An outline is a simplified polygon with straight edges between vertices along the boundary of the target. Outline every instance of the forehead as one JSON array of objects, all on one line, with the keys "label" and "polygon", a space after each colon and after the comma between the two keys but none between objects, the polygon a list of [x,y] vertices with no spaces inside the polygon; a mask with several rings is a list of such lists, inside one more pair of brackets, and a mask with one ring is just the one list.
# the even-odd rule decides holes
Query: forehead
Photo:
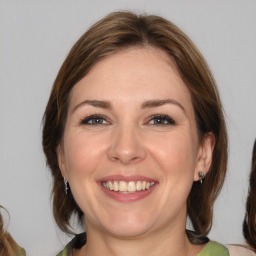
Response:
[{"label": "forehead", "polygon": [[106,57],[94,65],[87,75],[78,82],[73,88],[71,92],[70,104],[72,105],[80,101],[87,99],[91,100],[93,99],[108,100],[114,103],[130,104],[132,102],[134,103],[154,99],[160,99],[173,98],[176,100],[181,101],[185,108],[191,111],[192,106],[190,94],[178,71],[174,62],[164,51],[151,47],[142,47],[144,48],[133,47],[118,52]]}]

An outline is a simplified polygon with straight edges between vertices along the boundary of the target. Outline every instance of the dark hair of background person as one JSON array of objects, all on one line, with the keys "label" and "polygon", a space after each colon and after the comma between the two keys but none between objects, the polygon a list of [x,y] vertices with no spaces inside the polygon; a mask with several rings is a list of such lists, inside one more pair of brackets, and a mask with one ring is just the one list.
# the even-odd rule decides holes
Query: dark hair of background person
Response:
[{"label": "dark hair of background person", "polygon": [[252,156],[252,163],[250,176],[249,183],[249,188],[246,206],[246,217],[243,224],[243,233],[246,240],[248,244],[251,248],[253,250],[256,252],[256,141],[255,139],[254,144]]},{"label": "dark hair of background person", "polygon": [[[4,225],[4,221],[1,212],[0,213],[0,256],[14,256],[18,255],[20,256],[25,255],[25,253],[24,249],[18,246],[18,245],[9,233],[5,230]],[[6,209],[0,205],[0,210],[3,209],[8,213]]]},{"label": "dark hair of background person", "polygon": [[202,185],[198,182],[194,182],[187,201],[188,214],[196,233],[188,232],[188,237],[192,243],[203,243],[208,240],[203,239],[209,232],[212,226],[213,204],[223,184],[226,172],[227,162],[227,138],[226,127],[221,103],[214,79],[203,57],[193,43],[179,28],[169,21],[161,17],[152,15],[137,15],[131,12],[114,12],[94,24],[73,46],[60,69],[53,86],[43,119],[43,135],[42,142],[45,155],[53,177],[53,209],[55,220],[62,231],[71,233],[70,217],[77,213],[78,219],[82,221],[83,214],[76,203],[71,193],[66,197],[63,179],[58,164],[56,149],[62,138],[67,115],[70,93],[74,85],[86,75],[94,65],[105,57],[129,47],[152,47],[163,50],[175,63],[180,74],[190,93],[195,113],[199,139],[200,143],[206,133],[212,132],[215,137],[212,165]]}]

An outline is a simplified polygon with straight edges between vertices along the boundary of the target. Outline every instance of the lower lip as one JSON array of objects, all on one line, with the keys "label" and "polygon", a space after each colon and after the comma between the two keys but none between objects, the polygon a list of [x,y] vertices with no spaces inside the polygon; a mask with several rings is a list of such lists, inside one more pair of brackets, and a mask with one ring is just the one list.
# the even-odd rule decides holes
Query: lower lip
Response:
[{"label": "lower lip", "polygon": [[153,187],[152,187],[146,190],[134,192],[135,193],[128,193],[116,192],[108,189],[102,186],[102,183],[99,184],[101,188],[105,193],[107,195],[113,199],[120,202],[132,202],[141,200],[150,195],[154,190],[157,185],[156,183]]}]

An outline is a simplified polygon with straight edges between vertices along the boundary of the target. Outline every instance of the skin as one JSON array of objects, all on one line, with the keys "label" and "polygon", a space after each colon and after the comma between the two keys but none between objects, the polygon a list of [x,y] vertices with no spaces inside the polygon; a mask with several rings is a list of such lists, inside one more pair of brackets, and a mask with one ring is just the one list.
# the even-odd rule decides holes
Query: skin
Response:
[{"label": "skin", "polygon": [[[194,112],[189,91],[180,76],[173,62],[163,51],[150,47],[144,48],[129,48],[109,56],[97,63],[84,78],[75,85],[71,92],[67,119],[63,139],[57,150],[59,163],[62,174],[68,181],[73,195],[77,203],[84,213],[88,240],[86,245],[78,251],[74,251],[74,255],[191,255],[196,255],[203,247],[190,244],[185,234],[187,212],[186,201],[193,183],[199,179],[198,172],[202,171],[206,174],[210,167],[214,142],[214,136],[210,133],[205,135],[203,141],[199,144]],[[157,181],[154,190],[146,197],[140,200],[132,202],[118,202],[104,193],[98,182],[103,177],[109,175],[121,175],[125,176],[140,175],[153,179]],[[83,121],[88,117],[95,114],[104,116],[97,125]],[[160,106],[144,105],[147,101],[171,100]],[[175,123],[162,118],[158,124],[157,114],[166,115],[173,119]],[[83,103],[88,100],[107,101],[106,107],[101,104]]]}]

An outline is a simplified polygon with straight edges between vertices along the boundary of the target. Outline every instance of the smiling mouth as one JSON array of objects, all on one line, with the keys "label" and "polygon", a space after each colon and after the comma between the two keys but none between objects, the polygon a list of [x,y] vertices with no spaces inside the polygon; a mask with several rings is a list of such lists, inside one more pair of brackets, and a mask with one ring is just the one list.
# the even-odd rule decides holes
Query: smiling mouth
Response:
[{"label": "smiling mouth", "polygon": [[155,185],[155,182],[139,181],[128,181],[130,182],[122,181],[103,181],[102,184],[103,187],[109,190],[126,194],[127,193],[133,193],[147,190],[151,188]]}]

